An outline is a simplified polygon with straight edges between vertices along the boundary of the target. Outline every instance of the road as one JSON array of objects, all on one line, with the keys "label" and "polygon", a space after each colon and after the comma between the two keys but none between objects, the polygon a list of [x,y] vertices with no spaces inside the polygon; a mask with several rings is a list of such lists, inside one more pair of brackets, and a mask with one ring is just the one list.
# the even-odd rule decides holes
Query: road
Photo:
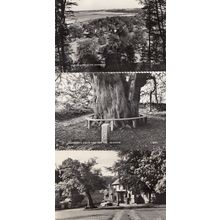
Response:
[{"label": "road", "polygon": [[137,209],[110,209],[96,210],[92,210],[76,209],[68,210],[56,211],[56,220],[165,220],[166,218],[166,208],[139,208]]}]

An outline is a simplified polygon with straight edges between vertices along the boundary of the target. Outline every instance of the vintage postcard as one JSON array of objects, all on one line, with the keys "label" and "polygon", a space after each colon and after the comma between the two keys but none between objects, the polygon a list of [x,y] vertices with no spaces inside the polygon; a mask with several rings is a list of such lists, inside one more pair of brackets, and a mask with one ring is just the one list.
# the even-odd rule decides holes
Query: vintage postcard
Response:
[{"label": "vintage postcard", "polygon": [[55,112],[56,190],[56,219],[129,219],[165,219],[166,205],[166,0],[160,0],[78,0],[55,0],[55,7],[55,89],[56,107]]}]

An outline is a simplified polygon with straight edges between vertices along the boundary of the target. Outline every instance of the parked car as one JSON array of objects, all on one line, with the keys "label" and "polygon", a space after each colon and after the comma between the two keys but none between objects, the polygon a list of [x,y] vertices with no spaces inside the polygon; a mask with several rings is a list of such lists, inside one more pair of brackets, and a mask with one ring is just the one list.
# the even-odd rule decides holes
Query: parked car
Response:
[{"label": "parked car", "polygon": [[68,209],[72,208],[72,203],[71,199],[67,198],[66,199],[60,202],[60,205],[61,209]]},{"label": "parked car", "polygon": [[102,201],[100,205],[102,207],[113,206],[113,203],[109,201]]}]

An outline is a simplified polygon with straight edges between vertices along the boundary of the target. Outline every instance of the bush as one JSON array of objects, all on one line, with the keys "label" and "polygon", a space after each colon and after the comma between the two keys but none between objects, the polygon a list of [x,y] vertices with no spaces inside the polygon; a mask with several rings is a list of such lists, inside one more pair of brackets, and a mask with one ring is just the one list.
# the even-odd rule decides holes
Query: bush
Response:
[{"label": "bush", "polygon": [[80,26],[74,25],[70,25],[72,26],[69,26],[70,37],[73,38],[82,38],[83,36],[83,30]]}]

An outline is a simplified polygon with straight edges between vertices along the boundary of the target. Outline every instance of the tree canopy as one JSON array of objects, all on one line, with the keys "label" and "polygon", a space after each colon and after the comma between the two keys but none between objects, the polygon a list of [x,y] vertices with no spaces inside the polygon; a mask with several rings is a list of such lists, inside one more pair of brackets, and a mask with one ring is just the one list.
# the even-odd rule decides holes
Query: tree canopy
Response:
[{"label": "tree canopy", "polygon": [[64,160],[60,168],[62,170],[62,174],[61,177],[63,182],[66,186],[67,187],[72,188],[76,188],[79,192],[84,193],[87,197],[88,200],[87,205],[88,208],[93,208],[94,206],[93,201],[90,193],[96,190],[101,189],[104,187],[104,181],[102,177],[101,173],[99,169],[94,169],[94,165],[96,164],[96,160],[95,159],[91,159],[87,162],[83,163],[78,161],[79,160],[74,160],[70,158]]},{"label": "tree canopy", "polygon": [[156,148],[150,151],[142,151],[138,150],[123,152],[119,153],[120,159],[114,164],[113,171],[118,174],[121,184],[126,187],[130,188],[134,191],[139,191],[148,192],[151,196],[151,193],[159,193],[157,194],[165,193],[166,189],[166,153],[165,149]]},{"label": "tree canopy", "polygon": [[165,63],[166,61],[166,0],[137,0],[144,6],[143,8],[142,15],[145,22],[145,27],[147,28],[148,36],[147,48],[146,50],[148,62],[152,62],[153,63],[158,62]]},{"label": "tree canopy", "polygon": [[55,0],[55,64],[57,68],[57,71],[62,72],[66,72],[71,64],[72,61],[70,57],[68,44],[67,43],[67,38],[70,34],[70,32],[66,22],[66,15],[71,13],[72,12],[71,7],[77,5],[76,1],[70,0]]}]

